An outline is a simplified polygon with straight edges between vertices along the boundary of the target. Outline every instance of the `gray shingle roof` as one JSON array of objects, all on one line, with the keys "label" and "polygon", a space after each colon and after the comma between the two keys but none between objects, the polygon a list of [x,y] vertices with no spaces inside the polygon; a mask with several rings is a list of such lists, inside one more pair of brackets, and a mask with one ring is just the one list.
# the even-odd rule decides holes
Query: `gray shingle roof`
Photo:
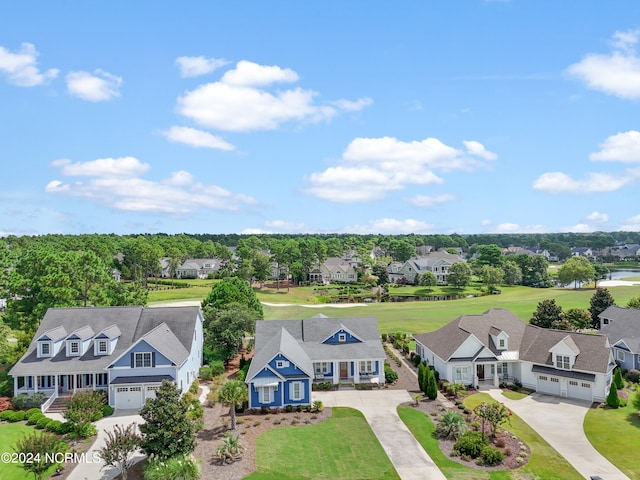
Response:
[{"label": "gray shingle roof", "polygon": [[636,354],[640,353],[640,309],[630,308],[623,308],[615,306],[610,306],[598,316],[601,318],[605,318],[609,319],[609,323],[603,326],[599,333],[606,335],[609,339],[610,344],[613,345],[622,340],[630,348],[632,353]]},{"label": "gray shingle roof", "polygon": [[67,338],[74,337],[74,336],[78,338],[78,339],[85,340],[92,338],[95,334],[95,333],[92,328],[88,325],[87,326],[81,327],[75,330],[69,334]]},{"label": "gray shingle roof", "polygon": [[[333,318],[316,316],[316,317],[297,320],[273,320],[256,322],[255,345],[255,353],[247,377],[248,381],[256,374],[278,353],[282,353],[291,361],[312,376],[314,361],[376,359],[384,358],[385,354],[380,341],[380,336],[376,319],[372,317]],[[359,337],[363,342],[330,345],[321,343],[343,326]]]},{"label": "gray shingle roof", "polygon": [[[14,376],[19,375],[70,373],[91,373],[103,370],[126,351],[139,339],[164,322],[168,326],[184,349],[190,350],[196,322],[199,312],[199,307],[168,307],[146,308],[134,306],[127,307],[50,308],[46,313],[25,354],[9,373]],[[47,332],[73,332],[87,326],[98,332],[107,331],[111,334],[116,334],[119,330],[119,338],[115,348],[111,355],[95,355],[92,345],[83,356],[67,357],[64,345],[55,357],[37,358],[37,339]],[[168,356],[173,356],[171,352],[160,351]]]},{"label": "gray shingle roof", "polygon": [[138,341],[144,341],[156,350],[163,353],[174,365],[180,366],[188,356],[189,352],[180,342],[176,336],[168,326],[164,322],[152,330],[141,337]]}]

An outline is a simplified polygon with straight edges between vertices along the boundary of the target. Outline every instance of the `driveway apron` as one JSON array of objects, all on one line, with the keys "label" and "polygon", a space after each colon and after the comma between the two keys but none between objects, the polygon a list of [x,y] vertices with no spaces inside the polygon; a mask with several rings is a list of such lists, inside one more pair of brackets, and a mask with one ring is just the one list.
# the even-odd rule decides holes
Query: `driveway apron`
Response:
[{"label": "driveway apron", "polygon": [[492,389],[487,392],[495,399],[503,403],[515,413],[541,436],[557,451],[581,474],[587,479],[593,476],[599,476],[606,480],[629,480],[629,478],[597,451],[588,440],[584,432],[583,426],[584,418],[589,408],[590,404],[542,394],[536,393],[519,400],[509,399],[503,395],[499,389]]},{"label": "driveway apron", "polygon": [[327,392],[322,391],[314,392],[314,400],[321,400],[326,407],[350,407],[361,411],[369,424],[402,480],[445,480],[445,477],[398,416],[396,409],[398,405],[413,401],[406,390],[382,390],[374,391],[344,390]]}]

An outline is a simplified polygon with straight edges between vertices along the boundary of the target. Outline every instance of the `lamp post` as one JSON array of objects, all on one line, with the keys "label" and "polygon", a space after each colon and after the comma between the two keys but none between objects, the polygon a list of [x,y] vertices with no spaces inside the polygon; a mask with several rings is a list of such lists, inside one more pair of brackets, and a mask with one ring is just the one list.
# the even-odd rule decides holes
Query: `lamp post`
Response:
[{"label": "lamp post", "polygon": [[485,427],[485,418],[486,406],[483,404],[480,409],[482,413],[482,440],[484,443]]}]

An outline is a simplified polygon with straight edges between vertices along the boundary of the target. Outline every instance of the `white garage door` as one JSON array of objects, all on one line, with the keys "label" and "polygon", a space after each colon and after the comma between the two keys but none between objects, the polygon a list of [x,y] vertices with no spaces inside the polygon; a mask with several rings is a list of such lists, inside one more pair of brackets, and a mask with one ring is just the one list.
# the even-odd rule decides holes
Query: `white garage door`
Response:
[{"label": "white garage door", "polygon": [[147,386],[146,389],[145,401],[148,399],[155,399],[156,397],[156,391],[161,387],[157,386]]},{"label": "white garage door", "polygon": [[568,397],[573,398],[585,400],[592,401],[592,390],[593,386],[592,382],[586,382],[575,380],[568,380]]},{"label": "white garage door", "polygon": [[115,398],[115,408],[120,409],[139,409],[142,405],[142,390],[140,386],[129,386],[127,387],[116,387]]},{"label": "white garage door", "polygon": [[554,377],[546,375],[538,375],[537,388],[537,392],[558,396],[560,396],[560,382],[558,377]]}]

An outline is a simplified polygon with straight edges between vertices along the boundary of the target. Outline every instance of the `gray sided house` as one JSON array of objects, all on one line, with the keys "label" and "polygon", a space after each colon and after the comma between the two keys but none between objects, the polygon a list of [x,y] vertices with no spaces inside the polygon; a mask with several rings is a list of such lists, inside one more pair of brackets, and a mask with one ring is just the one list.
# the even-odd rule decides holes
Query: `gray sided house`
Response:
[{"label": "gray sided house", "polygon": [[194,259],[188,259],[176,269],[176,274],[177,278],[195,278],[206,279],[211,274],[217,273],[223,266],[223,260],[216,258],[209,258],[207,259],[198,258]]},{"label": "gray sided house", "polygon": [[202,316],[199,307],[164,307],[154,308],[132,307],[91,307],[87,308],[50,308],[46,313],[25,354],[8,373],[14,378],[14,394],[44,392],[48,398],[43,407],[43,412],[59,397],[66,397],[83,390],[103,390],[107,392],[109,406],[121,409],[140,409],[147,398],[153,398],[163,379],[172,380],[182,391],[186,391],[198,374],[202,361]]},{"label": "gray sided house", "polygon": [[607,337],[603,335],[594,335],[541,328],[524,323],[521,319],[506,309],[495,308],[478,315],[463,315],[436,331],[414,336],[416,340],[416,352],[439,372],[440,378],[453,382],[482,387],[518,381],[523,385],[539,392],[569,398],[600,402],[605,400],[611,383],[612,371],[615,366]]},{"label": "gray sided house", "polygon": [[245,380],[248,386],[250,408],[270,407],[275,408],[290,405],[304,405],[312,403],[312,383],[319,382],[337,384],[341,382],[384,384],[384,364],[385,354],[381,341],[376,319],[369,317],[347,318],[328,318],[322,314],[308,319],[258,321],[256,325],[255,342],[255,353]]},{"label": "gray sided house", "polygon": [[342,258],[336,257],[328,257],[325,262],[315,267],[309,274],[309,281],[325,284],[336,282],[356,283],[358,279],[358,274],[354,267],[354,263]]},{"label": "gray sided house", "polygon": [[599,333],[607,336],[612,347],[613,355],[615,361],[621,368],[629,370],[634,369],[640,370],[640,309],[630,308],[623,308],[616,306],[610,306],[599,315],[600,323]]},{"label": "gray sided house", "polygon": [[416,275],[422,275],[427,272],[431,272],[436,276],[438,284],[447,284],[450,266],[455,263],[464,261],[461,256],[443,251],[432,252],[424,256],[411,258],[404,263],[397,273],[398,275],[403,277],[407,283],[414,283]]}]

